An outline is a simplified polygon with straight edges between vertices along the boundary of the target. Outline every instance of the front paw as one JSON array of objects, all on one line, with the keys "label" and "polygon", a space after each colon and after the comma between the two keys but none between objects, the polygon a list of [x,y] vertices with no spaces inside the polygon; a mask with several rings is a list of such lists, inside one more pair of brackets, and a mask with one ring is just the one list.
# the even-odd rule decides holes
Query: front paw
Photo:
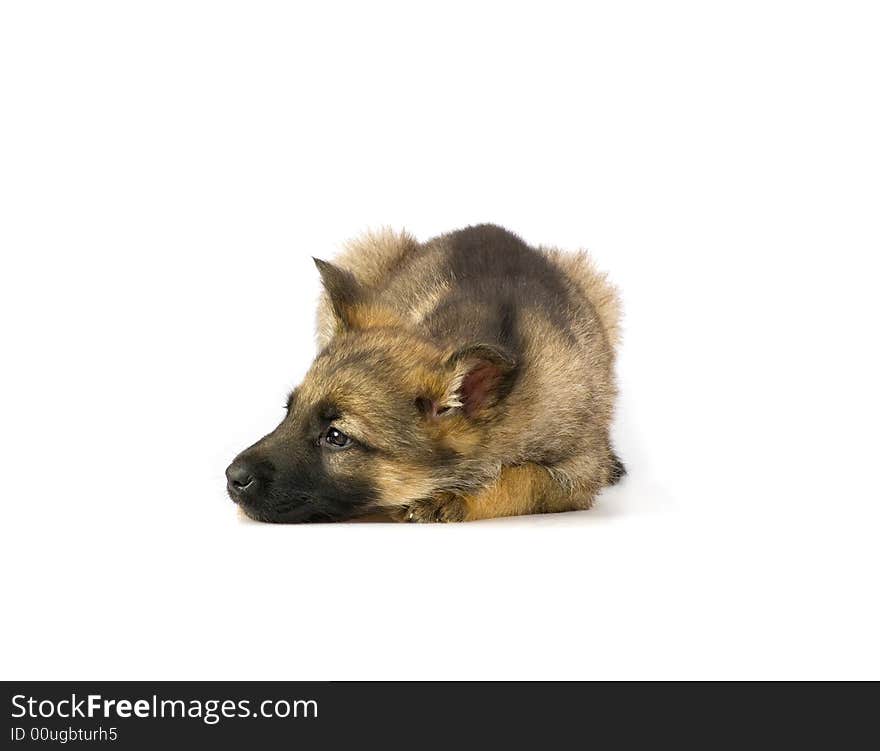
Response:
[{"label": "front paw", "polygon": [[458,522],[465,520],[465,507],[460,498],[453,496],[448,496],[438,499],[428,499],[415,502],[402,509],[398,520],[411,523]]}]

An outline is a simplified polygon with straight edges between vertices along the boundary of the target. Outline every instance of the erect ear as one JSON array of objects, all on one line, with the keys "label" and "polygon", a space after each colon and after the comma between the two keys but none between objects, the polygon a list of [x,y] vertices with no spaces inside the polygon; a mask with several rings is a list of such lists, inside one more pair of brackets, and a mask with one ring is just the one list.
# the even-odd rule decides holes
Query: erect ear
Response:
[{"label": "erect ear", "polygon": [[323,285],[334,314],[341,325],[348,329],[351,325],[351,311],[361,297],[360,287],[354,275],[348,271],[321,259],[312,258],[320,273]]},{"label": "erect ear", "polygon": [[471,416],[498,403],[508,392],[517,363],[514,357],[504,349],[495,345],[479,343],[468,345],[457,350],[448,358],[447,363],[452,373],[452,377],[443,405],[436,411],[440,412],[453,408],[461,408],[465,415]]}]

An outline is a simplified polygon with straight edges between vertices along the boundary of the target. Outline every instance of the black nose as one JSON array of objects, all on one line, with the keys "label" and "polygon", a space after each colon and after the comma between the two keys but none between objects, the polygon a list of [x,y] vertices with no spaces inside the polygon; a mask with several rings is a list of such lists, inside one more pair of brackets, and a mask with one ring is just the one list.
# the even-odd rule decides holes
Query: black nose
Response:
[{"label": "black nose", "polygon": [[226,469],[227,485],[230,493],[237,499],[243,498],[255,491],[258,484],[255,471],[245,460],[237,459]]}]

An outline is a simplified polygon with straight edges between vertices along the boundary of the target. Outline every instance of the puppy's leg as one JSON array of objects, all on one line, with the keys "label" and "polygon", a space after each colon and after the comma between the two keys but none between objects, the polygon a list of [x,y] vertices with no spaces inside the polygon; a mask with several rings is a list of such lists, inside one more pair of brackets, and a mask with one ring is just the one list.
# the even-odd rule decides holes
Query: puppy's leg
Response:
[{"label": "puppy's leg", "polygon": [[617,484],[627,473],[626,467],[618,456],[613,451],[611,456],[612,460],[608,475],[608,484],[611,485]]},{"label": "puppy's leg", "polygon": [[596,491],[589,483],[568,481],[567,476],[537,464],[528,463],[520,465],[505,467],[494,483],[462,497],[465,508],[465,521],[527,514],[546,513],[589,508]]},{"label": "puppy's leg", "polygon": [[596,491],[586,481],[571,481],[566,473],[557,469],[551,470],[534,462],[503,468],[497,479],[487,486],[460,496],[446,494],[414,503],[401,510],[398,519],[409,522],[466,521],[527,514],[546,513],[589,508]]},{"label": "puppy's leg", "polygon": [[551,467],[530,463],[503,468],[496,482],[462,497],[465,508],[464,520],[473,520],[525,514],[549,513],[589,509],[601,487],[617,483],[626,473],[624,465],[609,447],[607,451],[597,454],[592,453],[574,457]]},{"label": "puppy's leg", "polygon": [[420,523],[421,522],[457,522],[465,520],[467,509],[462,497],[445,493],[434,497],[416,501],[398,510],[395,516],[399,521]]},{"label": "puppy's leg", "polygon": [[578,456],[550,467],[532,463],[504,467],[493,482],[481,488],[462,495],[444,494],[415,502],[400,510],[397,519],[409,522],[444,522],[467,521],[509,516],[589,509],[601,487],[617,483],[626,472],[621,461],[609,448],[607,454]]}]

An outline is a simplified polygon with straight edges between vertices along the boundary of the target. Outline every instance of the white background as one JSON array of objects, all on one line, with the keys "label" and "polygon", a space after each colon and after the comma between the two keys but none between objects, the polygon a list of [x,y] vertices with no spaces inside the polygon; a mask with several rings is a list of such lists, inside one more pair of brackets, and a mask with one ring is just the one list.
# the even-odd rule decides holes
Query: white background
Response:
[{"label": "white background", "polygon": [[[879,24],[873,3],[371,3],[9,3],[0,12],[0,244],[2,275],[2,677],[10,679],[673,678],[878,678],[878,429],[877,306],[880,188]],[[317,277],[309,256],[332,257],[344,240],[372,226],[406,227],[420,239],[483,220],[503,224],[533,243],[589,248],[623,291],[627,327],[618,365],[622,395],[614,437],[631,474],[590,512],[459,525],[262,525],[243,520],[225,494],[223,470],[236,452],[275,426],[286,395],[312,360]]]}]

